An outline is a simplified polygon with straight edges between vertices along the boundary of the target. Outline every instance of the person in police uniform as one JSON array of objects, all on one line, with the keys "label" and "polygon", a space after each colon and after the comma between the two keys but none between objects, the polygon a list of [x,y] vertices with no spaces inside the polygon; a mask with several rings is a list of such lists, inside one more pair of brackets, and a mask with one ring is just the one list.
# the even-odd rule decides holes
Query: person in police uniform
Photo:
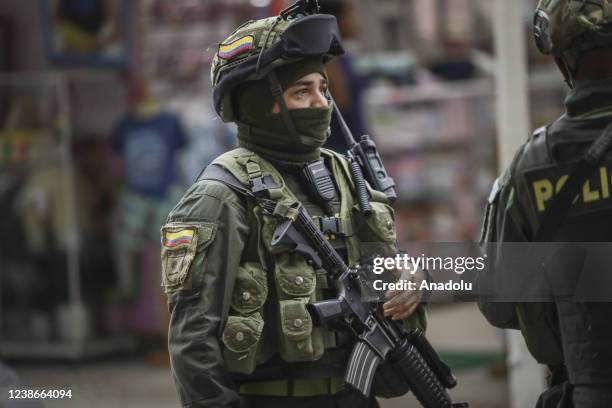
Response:
[{"label": "person in police uniform", "polygon": [[[537,7],[534,22],[536,42],[540,51],[553,56],[571,90],[565,102],[565,112],[558,120],[536,131],[520,149],[508,169],[496,182],[490,197],[485,217],[482,240],[486,243],[534,241],[543,216],[564,183],[571,168],[568,164],[583,155],[612,119],[612,4],[607,1],[541,0]],[[489,322],[500,328],[520,329],[531,353],[537,360],[550,368],[549,389],[539,398],[538,407],[612,407],[612,303],[572,303],[565,301],[542,303],[500,303],[480,301],[480,309]],[[559,220],[554,242],[611,242],[612,234],[609,224],[612,219],[612,202],[610,198],[611,161],[608,155],[598,172],[584,186],[571,210]],[[560,278],[561,270],[547,272]]]},{"label": "person in police uniform", "polygon": [[[220,44],[211,68],[215,107],[222,120],[237,123],[239,147],[218,157],[212,164],[249,191],[277,201],[278,214],[265,214],[255,200],[243,194],[226,181],[202,176],[186,193],[169,215],[162,229],[162,284],[167,294],[170,314],[169,347],[173,377],[182,405],[188,407],[377,407],[376,400],[344,388],[342,380],[354,339],[350,331],[340,328],[331,332],[315,326],[305,306],[309,302],[337,297],[333,285],[322,270],[316,270],[303,256],[284,247],[271,246],[273,230],[297,201],[301,202],[348,264],[356,265],[365,258],[368,246],[394,254],[396,237],[392,211],[383,193],[369,189],[373,214],[366,218],[360,211],[345,157],[321,147],[328,137],[332,106],[326,95],[328,84],[324,63],[343,52],[333,16],[316,14],[297,18],[274,17],[245,23]],[[424,328],[425,316],[418,292],[392,292],[384,305],[385,315]],[[387,397],[407,392],[390,390],[386,382],[376,379],[375,394]],[[323,183],[334,194],[322,194],[310,179],[320,179],[320,173],[327,174],[332,183]]]}]

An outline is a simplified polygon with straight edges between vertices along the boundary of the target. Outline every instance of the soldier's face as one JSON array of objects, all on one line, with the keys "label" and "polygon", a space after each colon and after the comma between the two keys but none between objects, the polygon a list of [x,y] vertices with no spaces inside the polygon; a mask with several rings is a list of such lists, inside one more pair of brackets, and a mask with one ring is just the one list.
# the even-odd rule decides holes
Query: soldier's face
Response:
[{"label": "soldier's face", "polygon": [[[318,108],[323,109],[328,108],[328,101],[325,95],[328,87],[327,80],[319,73],[312,73],[302,77],[284,91],[283,97],[289,110],[311,108]],[[272,110],[273,113],[280,113],[279,103],[275,103]]]}]

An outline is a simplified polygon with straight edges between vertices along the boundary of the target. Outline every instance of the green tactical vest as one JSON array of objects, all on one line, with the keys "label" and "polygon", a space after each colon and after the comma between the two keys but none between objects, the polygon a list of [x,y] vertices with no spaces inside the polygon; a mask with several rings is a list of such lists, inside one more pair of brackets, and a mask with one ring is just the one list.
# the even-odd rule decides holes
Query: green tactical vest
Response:
[{"label": "green tactical vest", "polygon": [[[251,235],[256,239],[250,239],[243,252],[242,261],[234,286],[229,315],[222,336],[223,350],[226,366],[231,373],[251,374],[257,365],[264,362],[276,352],[287,362],[304,362],[318,360],[326,349],[336,345],[334,333],[315,326],[305,304],[322,299],[322,290],[330,286],[324,271],[318,271],[299,254],[291,252],[289,248],[271,247],[272,235],[278,224],[286,219],[297,200],[275,167],[256,154],[244,148],[238,148],[217,158],[213,163],[227,170],[247,188],[251,188],[253,181],[261,177],[271,177],[277,187],[269,190],[270,198],[278,202],[276,215],[265,215],[253,200],[247,199],[247,210],[251,225]],[[336,215],[344,240],[349,265],[358,264],[365,251],[371,249],[382,255],[395,254],[396,235],[394,225],[394,214],[384,194],[370,189],[373,214],[367,218],[362,215],[354,198],[354,188],[346,160],[337,153],[323,149],[322,154],[330,166],[339,191],[340,211]]]}]

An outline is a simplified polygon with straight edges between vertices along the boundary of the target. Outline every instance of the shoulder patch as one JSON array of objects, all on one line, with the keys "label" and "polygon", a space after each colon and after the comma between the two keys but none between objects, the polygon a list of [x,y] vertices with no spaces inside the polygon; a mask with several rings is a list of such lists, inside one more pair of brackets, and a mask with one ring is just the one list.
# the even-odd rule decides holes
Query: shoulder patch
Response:
[{"label": "shoulder patch", "polygon": [[219,58],[224,59],[230,59],[238,55],[250,50],[254,49],[254,37],[251,35],[249,35],[238,39],[230,43],[226,44],[220,44],[217,54]]},{"label": "shoulder patch", "polygon": [[215,234],[216,228],[215,224],[209,223],[171,223],[162,227],[161,232],[161,245],[162,249],[161,256],[162,278],[162,285],[166,293],[173,292],[182,289],[191,289],[191,275],[190,271],[192,263],[197,255],[205,251],[213,240]]},{"label": "shoulder patch", "polygon": [[162,245],[166,248],[174,248],[182,244],[191,244],[194,238],[195,234],[195,228],[181,228],[177,230],[173,230],[169,228],[162,236]]}]

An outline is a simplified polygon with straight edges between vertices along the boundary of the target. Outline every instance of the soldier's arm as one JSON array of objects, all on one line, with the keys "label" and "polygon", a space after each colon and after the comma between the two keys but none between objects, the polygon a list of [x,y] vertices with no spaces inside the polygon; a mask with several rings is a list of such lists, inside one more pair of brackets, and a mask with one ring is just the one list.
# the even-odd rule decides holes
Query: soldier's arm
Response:
[{"label": "soldier's arm", "polygon": [[500,265],[503,260],[499,245],[503,242],[525,242],[529,241],[525,218],[524,214],[521,209],[521,205],[517,199],[515,185],[512,179],[513,170],[522,153],[519,152],[510,167],[501,177],[497,179],[489,197],[483,223],[483,229],[481,235],[481,245],[488,250],[489,267],[479,273],[478,282],[480,293],[478,304],[480,311],[491,324],[497,327],[507,329],[519,329],[519,322],[516,312],[515,303],[495,301],[495,297],[499,295],[499,291],[493,290],[493,294],[489,292],[489,288],[499,288],[495,281],[496,265]]},{"label": "soldier's arm", "polygon": [[[169,349],[173,378],[183,407],[240,407],[239,397],[224,365],[220,337],[227,315],[235,278],[248,232],[246,211],[240,198],[227,187],[217,182],[197,182],[171,213],[162,231],[162,257],[163,283],[168,295],[168,305],[170,314]],[[197,243],[193,242],[195,236],[190,231],[195,231]]]}]

